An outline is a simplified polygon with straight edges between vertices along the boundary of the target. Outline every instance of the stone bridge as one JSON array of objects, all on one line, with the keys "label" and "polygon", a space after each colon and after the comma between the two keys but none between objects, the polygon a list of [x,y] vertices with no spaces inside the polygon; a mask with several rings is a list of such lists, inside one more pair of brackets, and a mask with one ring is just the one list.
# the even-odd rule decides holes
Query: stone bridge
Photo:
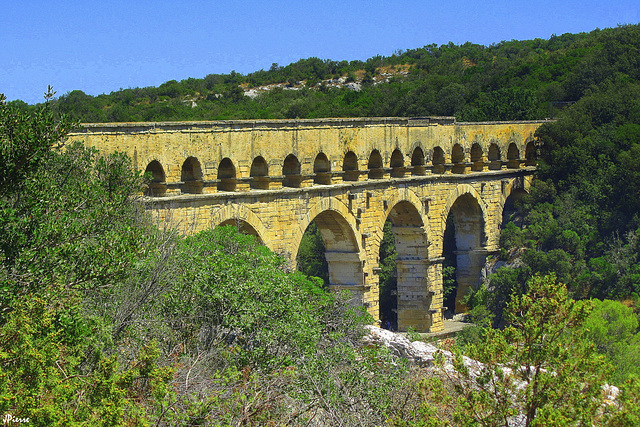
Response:
[{"label": "stone bridge", "polygon": [[139,170],[148,172],[152,178],[143,201],[157,219],[188,233],[224,224],[234,224],[244,232],[252,234],[273,250],[286,256],[293,264],[304,232],[312,221],[316,222],[326,247],[331,289],[349,289],[377,320],[379,316],[379,252],[385,221],[391,220],[397,253],[397,314],[399,330],[436,331],[443,329],[443,284],[442,267],[446,225],[455,230],[456,277],[458,285],[455,312],[466,309],[460,300],[468,288],[478,285],[486,256],[498,250],[499,233],[504,213],[529,187],[535,168],[535,130],[544,122],[507,122],[461,123],[449,117],[424,118],[379,118],[147,123],[86,124],[69,138],[106,151],[126,152]]}]

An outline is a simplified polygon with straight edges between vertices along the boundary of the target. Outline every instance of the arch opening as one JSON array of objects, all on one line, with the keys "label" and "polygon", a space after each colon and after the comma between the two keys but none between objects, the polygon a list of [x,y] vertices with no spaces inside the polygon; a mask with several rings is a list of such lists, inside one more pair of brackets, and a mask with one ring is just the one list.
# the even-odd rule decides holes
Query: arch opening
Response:
[{"label": "arch opening", "polygon": [[356,236],[350,225],[342,215],[336,211],[326,210],[316,216],[307,228],[300,242],[296,256],[297,269],[306,274],[322,278],[326,285],[333,290],[347,289],[352,291],[359,304],[363,304],[363,290],[364,278]]},{"label": "arch opening", "polygon": [[223,158],[218,167],[218,171],[217,178],[218,179],[217,188],[218,191],[226,191],[231,192],[236,190],[236,186],[237,182],[236,177],[236,170],[234,166],[232,161],[228,158]]},{"label": "arch opening", "polygon": [[488,155],[489,167],[490,170],[500,170],[502,167],[502,161],[501,156],[500,149],[496,143],[490,144]]},{"label": "arch opening", "polygon": [[451,160],[453,165],[452,168],[452,172],[457,174],[461,174],[465,173],[466,166],[465,163],[465,157],[462,145],[455,143],[452,149]]},{"label": "arch opening", "polygon": [[182,193],[194,194],[198,194],[202,193],[203,185],[203,176],[200,162],[194,157],[188,157],[182,165],[181,174],[181,179],[182,183],[181,188]]},{"label": "arch opening", "polygon": [[404,177],[405,172],[404,165],[404,160],[401,150],[397,149],[393,151],[390,161],[391,177],[398,178]]},{"label": "arch opening", "polygon": [[379,151],[375,148],[370,155],[368,163],[368,179],[382,179],[384,176],[383,162],[382,157]]},{"label": "arch opening", "polygon": [[425,158],[423,150],[419,147],[416,147],[413,152],[411,159],[412,175],[425,175],[426,171],[425,170]]},{"label": "arch opening", "polygon": [[257,156],[253,161],[250,170],[250,189],[268,190],[270,181],[268,174],[268,166],[265,160],[262,156]]},{"label": "arch opening", "polygon": [[283,179],[282,185],[285,187],[300,188],[302,180],[301,173],[301,167],[300,163],[295,155],[291,154],[286,157],[284,162],[282,171]]},{"label": "arch opening", "polygon": [[219,224],[218,227],[223,226],[228,226],[235,227],[239,233],[254,236],[259,244],[264,244],[262,238],[252,225],[245,221],[239,218],[233,218],[225,221]]},{"label": "arch opening", "polygon": [[446,315],[451,316],[455,313],[465,312],[467,308],[462,300],[469,290],[478,287],[481,282],[480,274],[486,260],[486,239],[484,229],[484,222],[482,210],[477,200],[471,194],[467,193],[457,198],[449,211],[443,237],[443,281],[445,285],[450,285],[449,289],[445,289],[445,305],[448,309]]},{"label": "arch opening", "polygon": [[156,160],[152,160],[147,166],[145,170],[145,175],[149,176],[150,180],[145,191],[145,195],[153,197],[161,197],[165,195],[167,187],[165,174],[161,164]]},{"label": "arch opening", "polygon": [[358,181],[359,176],[358,163],[357,156],[352,151],[348,151],[344,157],[342,171],[343,169],[343,181]]},{"label": "arch opening", "polygon": [[472,164],[471,169],[473,171],[484,171],[484,164],[483,151],[479,143],[474,143],[471,148],[470,159]]},{"label": "arch opening", "polygon": [[509,143],[507,154],[508,168],[519,168],[520,166],[520,153],[518,148],[516,144],[514,143]]},{"label": "arch opening", "polygon": [[535,166],[536,164],[536,151],[535,142],[533,141],[529,141],[531,142],[528,142],[525,148],[525,165],[528,166]]},{"label": "arch opening", "polygon": [[513,222],[516,226],[521,227],[523,226],[524,218],[520,210],[520,204],[523,198],[528,194],[527,191],[521,188],[513,189],[511,193],[507,198],[503,206],[501,228],[506,227],[509,222]]},{"label": "arch opening", "polygon": [[330,163],[325,154],[321,152],[316,157],[314,163],[314,184],[327,185],[331,184],[331,171]]},{"label": "arch opening", "polygon": [[432,324],[432,314],[430,310],[434,293],[430,292],[428,278],[428,241],[420,214],[414,205],[407,201],[401,201],[391,209],[384,225],[383,237],[379,249],[379,283],[380,317],[383,327],[405,331],[410,327],[418,331],[428,331]]},{"label": "arch opening", "polygon": [[443,149],[439,147],[435,147],[433,151],[432,164],[432,172],[436,174],[443,174],[445,171],[445,157]]}]

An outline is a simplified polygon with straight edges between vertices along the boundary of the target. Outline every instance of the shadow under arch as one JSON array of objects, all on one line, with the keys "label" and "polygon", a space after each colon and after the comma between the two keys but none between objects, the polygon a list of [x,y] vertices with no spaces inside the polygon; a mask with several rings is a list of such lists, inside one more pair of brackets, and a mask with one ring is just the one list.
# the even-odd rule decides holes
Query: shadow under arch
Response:
[{"label": "shadow under arch", "polygon": [[194,194],[198,194],[202,193],[203,185],[203,175],[201,165],[199,161],[196,157],[190,156],[184,162],[181,169],[181,182],[182,180],[181,190],[183,193]]},{"label": "shadow under arch", "polygon": [[329,285],[332,290],[349,289],[359,304],[364,304],[364,283],[362,249],[356,226],[356,222],[346,205],[334,198],[325,198],[311,207],[307,215],[294,236],[294,246],[291,253],[297,255],[300,248],[300,243],[305,232],[311,222],[315,222],[325,247],[325,257],[328,264],[329,274]]},{"label": "shadow under arch", "polygon": [[517,217],[518,210],[517,203],[525,196],[529,194],[531,182],[530,180],[526,180],[521,177],[515,179],[506,185],[504,186],[500,200],[500,208],[502,212],[501,219],[500,228],[504,228],[511,218],[515,220],[516,225],[522,226],[522,218]]},{"label": "shadow under arch", "polygon": [[227,205],[212,213],[210,223],[212,228],[222,225],[231,225],[236,226],[241,233],[248,234],[255,236],[259,242],[273,249],[270,245],[270,242],[266,240],[268,233],[262,222],[254,212],[247,208],[241,205]]},{"label": "shadow under arch", "polygon": [[481,282],[481,271],[485,264],[487,253],[487,228],[488,220],[486,206],[478,193],[468,183],[457,186],[449,197],[442,216],[442,254],[444,267],[451,266],[455,268],[455,291],[445,300],[445,304],[451,312],[459,313],[468,310],[461,300],[471,288],[476,288]]},{"label": "shadow under arch", "polygon": [[[396,191],[387,199],[386,208],[377,225],[373,241],[380,246],[370,249],[381,254],[385,223],[389,222],[397,255],[395,260],[396,268],[395,284],[392,277],[389,283],[380,283],[380,316],[384,326],[391,326],[405,332],[410,327],[425,333],[441,322],[441,310],[433,310],[438,303],[439,293],[434,290],[440,286],[429,281],[430,273],[428,227],[427,216],[420,198],[411,190],[405,189]],[[384,260],[380,259],[380,267]],[[390,324],[385,325],[388,320]]]},{"label": "shadow under arch", "polygon": [[146,195],[154,197],[160,197],[165,195],[167,187],[166,184],[166,177],[164,169],[159,161],[154,159],[155,160],[150,161],[145,170],[145,174],[149,174],[151,178],[146,191],[145,190]]}]

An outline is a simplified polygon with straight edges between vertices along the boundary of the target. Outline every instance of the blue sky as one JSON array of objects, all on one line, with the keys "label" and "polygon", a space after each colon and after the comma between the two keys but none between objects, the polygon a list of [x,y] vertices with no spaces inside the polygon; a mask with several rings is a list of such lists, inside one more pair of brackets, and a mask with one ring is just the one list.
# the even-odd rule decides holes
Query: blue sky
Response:
[{"label": "blue sky", "polygon": [[363,60],[376,55],[391,55],[396,49],[410,49],[432,44],[473,42],[486,45],[512,39],[548,38],[553,34],[587,32],[597,28],[614,27],[619,24],[640,22],[640,0],[577,0],[555,1],[487,0],[483,2],[464,0],[434,1],[359,0],[343,1],[326,0],[264,1],[221,0],[213,1],[161,1],[139,0],[70,1],[0,0],[0,90],[10,100],[21,99],[29,103],[40,102],[48,84],[52,85],[59,95],[77,89],[93,95],[115,91],[121,88],[155,86],[172,79],[200,78],[212,73],[228,73],[233,70],[244,74],[261,69],[268,69],[274,62],[283,65],[313,56],[333,60]]}]

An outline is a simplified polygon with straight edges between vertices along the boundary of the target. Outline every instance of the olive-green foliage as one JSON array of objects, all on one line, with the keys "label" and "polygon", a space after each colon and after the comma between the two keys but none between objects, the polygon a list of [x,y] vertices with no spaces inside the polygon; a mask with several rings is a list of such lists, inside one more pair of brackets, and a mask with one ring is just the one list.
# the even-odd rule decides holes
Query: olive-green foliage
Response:
[{"label": "olive-green foliage", "polygon": [[166,386],[172,372],[156,365],[150,341],[141,351],[135,350],[132,364],[120,368],[115,357],[107,355],[109,348],[107,325],[86,311],[86,297],[107,288],[125,276],[139,256],[145,240],[146,221],[141,221],[138,207],[133,197],[140,187],[140,177],[132,173],[128,159],[121,155],[100,156],[95,151],[76,145],[60,149],[65,131],[74,127],[73,123],[64,118],[56,121],[48,103],[31,113],[16,111],[14,106],[0,103],[0,140],[5,177],[0,198],[0,307],[0,412],[21,418],[29,418],[30,424],[43,426],[84,424],[101,425],[141,425],[144,412],[153,414],[169,391]]},{"label": "olive-green foliage", "polygon": [[[569,297],[565,286],[557,282],[553,275],[533,277],[528,283],[526,293],[516,296],[508,303],[505,315],[507,326],[502,330],[485,327],[480,340],[467,346],[465,354],[482,363],[463,358],[462,353],[455,353],[453,361],[454,371],[443,369],[436,371],[434,377],[422,379],[418,386],[423,403],[412,413],[402,419],[392,419],[394,426],[506,426],[510,425],[545,426],[634,425],[618,423],[623,421],[637,419],[636,396],[638,384],[631,381],[625,388],[625,397],[620,402],[620,406],[603,406],[602,386],[609,366],[588,337],[585,327],[593,306],[589,301],[575,301]],[[442,366],[443,359],[435,362]]]},{"label": "olive-green foliage", "polygon": [[58,150],[59,140],[35,141],[27,130],[67,126],[53,119],[49,103],[35,114],[15,112],[15,106],[2,104],[2,113],[10,117],[26,114],[19,120],[3,120],[0,137],[5,158],[14,159],[23,146],[14,139],[16,126],[33,146],[25,151],[25,170],[0,196],[0,282],[2,293],[0,317],[0,413],[28,419],[31,425],[249,425],[310,423],[380,425],[403,404],[401,383],[407,370],[403,363],[391,363],[385,351],[359,348],[364,325],[372,320],[361,308],[352,307],[349,296],[326,294],[319,282],[288,271],[287,263],[250,237],[239,234],[230,226],[185,237],[153,228],[136,200],[142,181],[124,155],[103,156],[78,144]]},{"label": "olive-green foliage", "polygon": [[[537,133],[543,144],[542,155],[537,176],[530,195],[523,199],[524,228],[507,227],[503,233],[502,242],[506,251],[517,254],[530,272],[548,273],[554,271],[576,297],[624,297],[640,291],[640,266],[638,256],[638,235],[640,204],[636,189],[640,184],[640,177],[634,165],[640,161],[640,146],[636,137],[640,124],[640,82],[626,77],[617,76],[588,91],[583,98],[566,111],[559,121],[540,127]],[[505,291],[517,285],[512,281]]]},{"label": "olive-green foliage", "polygon": [[183,239],[176,248],[175,265],[171,289],[164,297],[162,303],[162,314],[163,318],[180,320],[185,328],[178,331],[188,340],[199,338],[198,342],[189,345],[210,349],[224,343],[238,359],[239,367],[248,364],[255,366],[289,363],[298,353],[305,354],[316,345],[324,328],[321,322],[323,312],[331,302],[330,298],[323,290],[300,273],[289,273],[285,271],[286,262],[257,241],[253,236],[240,235],[232,226],[201,232]]},{"label": "olive-green foliage", "polygon": [[325,286],[329,286],[329,275],[328,264],[325,255],[326,249],[319,230],[315,222],[313,220],[309,225],[302,238],[298,249],[298,253],[296,257],[297,270],[309,277],[318,277],[324,282]]},{"label": "olive-green foliage", "polygon": [[594,299],[594,310],[584,324],[586,336],[594,342],[599,353],[606,355],[615,368],[611,373],[610,380],[613,384],[622,385],[631,375],[640,376],[640,367],[637,362],[640,358],[640,339],[638,318],[631,308],[617,301]]}]

